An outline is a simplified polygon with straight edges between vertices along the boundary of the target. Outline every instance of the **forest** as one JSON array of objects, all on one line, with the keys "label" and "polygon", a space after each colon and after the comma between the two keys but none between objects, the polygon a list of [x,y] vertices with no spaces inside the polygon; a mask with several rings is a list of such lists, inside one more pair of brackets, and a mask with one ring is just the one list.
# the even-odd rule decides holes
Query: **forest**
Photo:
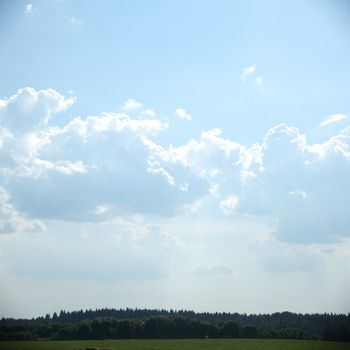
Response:
[{"label": "forest", "polygon": [[33,340],[42,339],[63,340],[86,339],[167,339],[220,338],[256,338],[325,340],[350,342],[350,314],[300,314],[288,312],[265,314],[213,313],[206,312],[198,313],[186,310],[169,310],[127,309],[104,309],[72,311],[62,311],[37,318],[27,319],[1,318],[0,323],[0,340]]}]

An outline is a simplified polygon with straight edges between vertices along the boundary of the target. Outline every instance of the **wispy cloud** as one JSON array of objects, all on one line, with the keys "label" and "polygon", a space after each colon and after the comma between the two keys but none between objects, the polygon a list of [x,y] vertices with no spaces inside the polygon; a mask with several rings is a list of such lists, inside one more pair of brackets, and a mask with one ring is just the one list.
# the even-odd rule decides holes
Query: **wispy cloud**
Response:
[{"label": "wispy cloud", "polygon": [[292,190],[294,191],[290,191],[289,194],[293,196],[299,197],[305,199],[306,197],[306,193],[305,191],[297,190]]},{"label": "wispy cloud", "polygon": [[260,86],[263,82],[263,78],[260,76],[256,78],[255,81],[258,86]]},{"label": "wispy cloud", "polygon": [[243,69],[243,75],[246,76],[253,74],[254,74],[257,68],[257,65],[255,64],[253,65]]},{"label": "wispy cloud", "polygon": [[83,26],[85,24],[85,20],[83,18],[74,16],[72,16],[68,18],[69,22],[72,26]]},{"label": "wispy cloud", "polygon": [[191,274],[198,276],[223,275],[221,274],[231,274],[235,273],[235,269],[233,266],[223,263],[212,264],[201,264],[194,267],[187,271]]},{"label": "wispy cloud", "polygon": [[143,111],[142,110],[141,115],[153,118],[157,117],[156,116],[156,114],[154,110],[152,109],[147,109]]},{"label": "wispy cloud", "polygon": [[255,79],[253,80],[257,86],[261,86],[263,82],[263,77],[261,76],[256,77],[257,67],[256,63],[252,65],[243,69],[241,76],[241,78],[240,78],[242,82],[248,82],[246,81],[250,80]]},{"label": "wispy cloud", "polygon": [[329,116],[328,116],[322,121],[321,121],[319,125],[322,126],[323,126],[337,122],[341,121],[347,118],[347,116],[343,114],[333,114]]},{"label": "wispy cloud", "polygon": [[33,11],[33,5],[30,3],[28,3],[25,7],[25,14],[31,15]]},{"label": "wispy cloud", "polygon": [[226,216],[234,214],[239,202],[239,198],[235,195],[230,195],[224,200],[220,202],[220,207]]}]

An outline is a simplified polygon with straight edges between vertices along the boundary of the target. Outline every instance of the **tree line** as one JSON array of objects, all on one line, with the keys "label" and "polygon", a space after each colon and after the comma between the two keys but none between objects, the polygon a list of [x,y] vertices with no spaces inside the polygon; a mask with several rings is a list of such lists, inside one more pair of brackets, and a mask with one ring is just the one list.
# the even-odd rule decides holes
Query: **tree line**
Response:
[{"label": "tree line", "polygon": [[138,309],[99,309],[67,312],[63,310],[59,313],[31,319],[24,319],[2,318],[0,322],[0,340],[32,340],[43,338],[58,340],[79,339],[122,339],[137,338],[141,339],[154,338],[263,338],[328,340],[337,341],[350,341],[350,314],[299,314],[288,312],[265,314],[211,313],[196,313],[192,311],[182,310],[177,311]]}]

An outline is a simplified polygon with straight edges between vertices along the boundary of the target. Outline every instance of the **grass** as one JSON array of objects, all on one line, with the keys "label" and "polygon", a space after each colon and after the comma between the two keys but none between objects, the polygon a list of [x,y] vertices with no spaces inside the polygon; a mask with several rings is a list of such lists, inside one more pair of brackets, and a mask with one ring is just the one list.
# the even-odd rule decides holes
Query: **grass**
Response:
[{"label": "grass", "polygon": [[350,349],[350,343],[343,343],[316,341],[288,340],[249,339],[248,339],[197,339],[193,340],[114,340],[92,341],[88,340],[84,341],[22,341],[0,342],[0,350],[83,350],[88,347],[107,348],[111,348],[114,350],[346,350]]}]

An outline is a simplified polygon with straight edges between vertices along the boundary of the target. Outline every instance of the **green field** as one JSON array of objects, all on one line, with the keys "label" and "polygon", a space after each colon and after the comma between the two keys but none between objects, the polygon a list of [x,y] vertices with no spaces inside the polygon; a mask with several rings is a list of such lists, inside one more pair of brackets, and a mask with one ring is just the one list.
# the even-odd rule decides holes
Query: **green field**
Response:
[{"label": "green field", "polygon": [[350,349],[350,343],[344,343],[313,341],[291,340],[241,339],[200,339],[195,340],[114,340],[92,341],[22,341],[0,342],[0,350],[83,350],[88,347],[107,348],[111,348],[115,350],[237,350],[330,350],[346,350]]}]

